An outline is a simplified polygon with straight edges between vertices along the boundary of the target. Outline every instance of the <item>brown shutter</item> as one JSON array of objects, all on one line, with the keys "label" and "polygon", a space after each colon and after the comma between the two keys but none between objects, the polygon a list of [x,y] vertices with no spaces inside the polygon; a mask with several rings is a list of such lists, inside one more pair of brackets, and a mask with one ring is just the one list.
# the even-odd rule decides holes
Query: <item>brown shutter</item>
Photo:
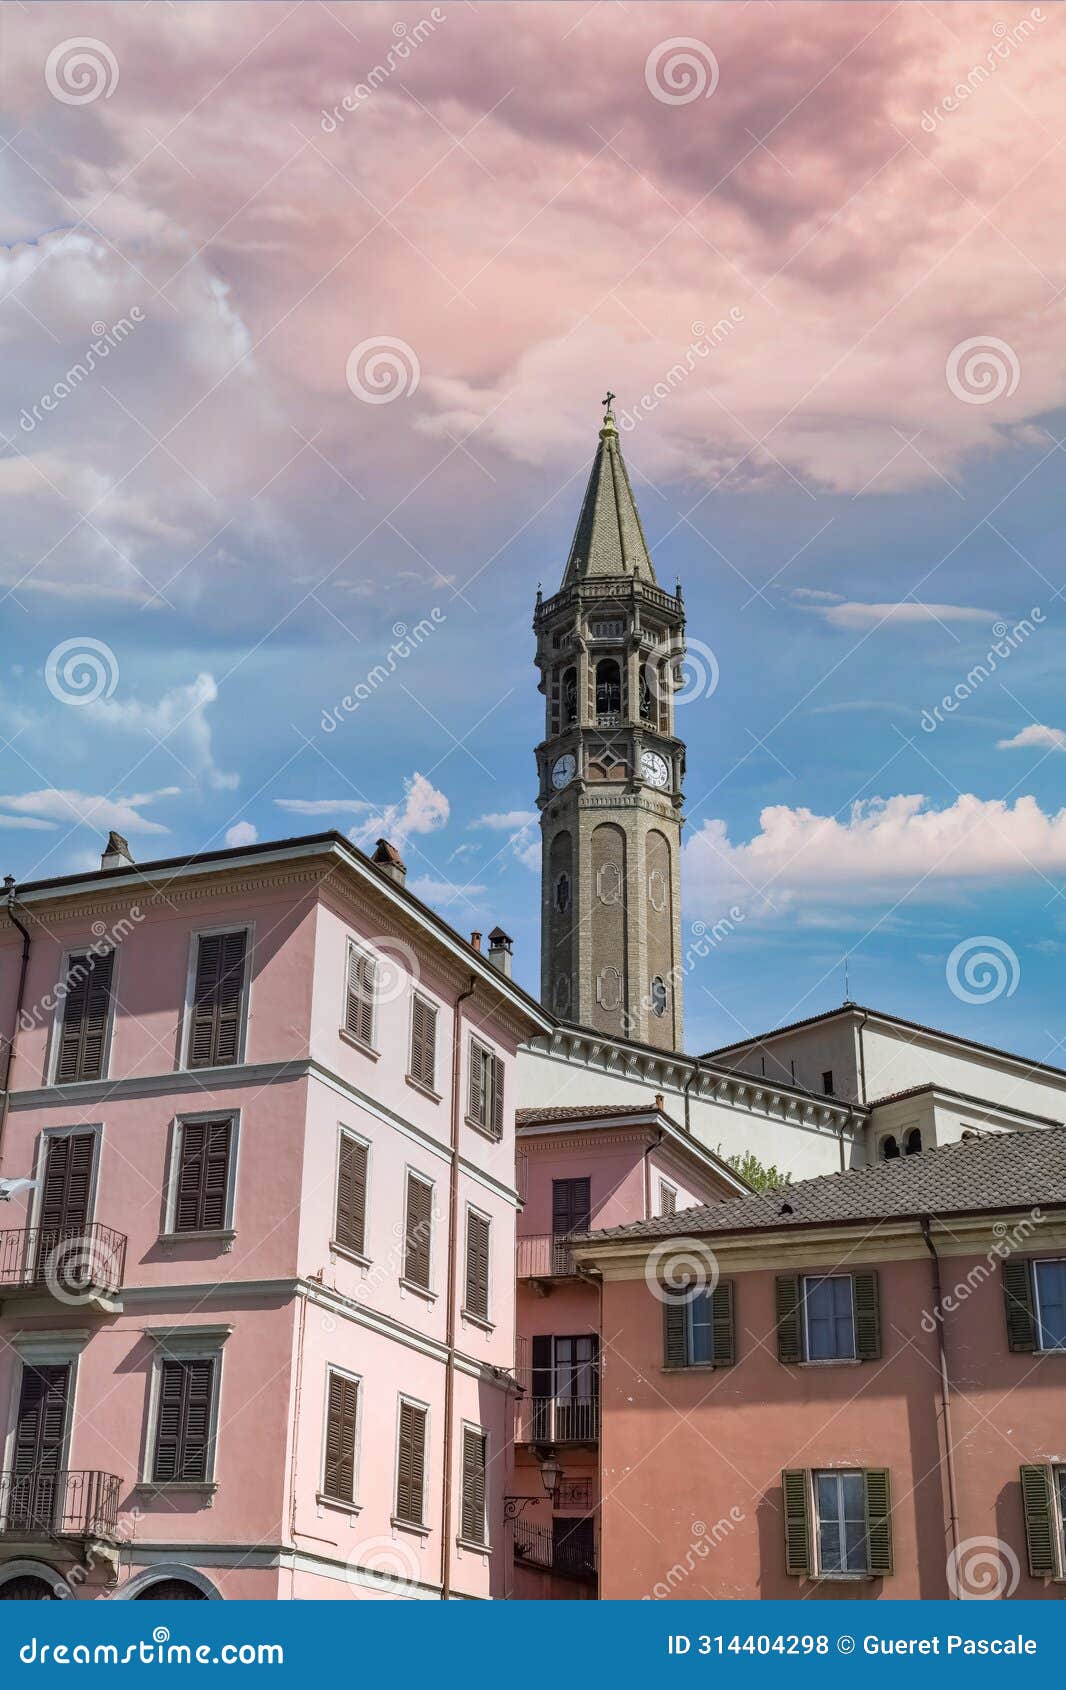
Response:
[{"label": "brown shutter", "polygon": [[48,1135],[38,1226],[41,1232],[41,1246],[51,1248],[60,1236],[87,1225],[95,1148],[95,1134],[80,1132]]},{"label": "brown shutter", "polygon": [[1021,1490],[1030,1573],[1035,1577],[1053,1576],[1057,1573],[1054,1534],[1056,1529],[1053,1496],[1053,1475],[1050,1467],[1045,1464],[1026,1464],[1020,1468]]},{"label": "brown shutter", "polygon": [[176,1360],[167,1358],[161,1365],[161,1371],[152,1477],[155,1482],[203,1482],[207,1479],[211,1408],[215,1363],[212,1359]]},{"label": "brown shutter", "polygon": [[801,1282],[798,1275],[778,1275],[775,1281],[775,1304],[778,1357],[781,1362],[801,1362],[803,1357],[802,1308]]},{"label": "brown shutter", "polygon": [[727,1280],[719,1282],[711,1294],[713,1361],[716,1367],[733,1365],[735,1358],[735,1330],[733,1281]]},{"label": "brown shutter", "polygon": [[503,1063],[497,1055],[490,1055],[486,1058],[488,1066],[488,1085],[489,1107],[488,1113],[489,1129],[495,1139],[503,1139]]},{"label": "brown shutter", "polygon": [[661,1208],[661,1216],[668,1216],[676,1213],[676,1202],[677,1192],[672,1188],[662,1184],[660,1188]]},{"label": "brown shutter", "polygon": [[377,967],[374,957],[354,945],[349,947],[345,1019],[345,1031],[364,1045],[372,1046],[374,1034],[374,1014],[377,983]]},{"label": "brown shutter", "polygon": [[488,1120],[487,1103],[487,1079],[485,1063],[488,1053],[475,1041],[471,1039],[470,1050],[469,1106],[469,1120],[486,1129]]},{"label": "brown shutter", "polygon": [[430,1274],[432,1213],[432,1186],[410,1171],[407,1176],[406,1193],[404,1278],[424,1289],[429,1289]]},{"label": "brown shutter", "polygon": [[807,1470],[785,1470],[782,1475],[782,1482],[786,1572],[795,1575],[811,1574],[812,1570],[812,1540],[809,1491],[809,1476]]},{"label": "brown shutter", "polygon": [[337,1199],[334,1236],[337,1243],[361,1256],[365,1253],[366,1209],[368,1162],[368,1147],[342,1131],[339,1144]]},{"label": "brown shutter", "polygon": [[864,1270],[854,1273],[853,1279],[855,1354],[862,1360],[879,1359],[881,1352],[881,1339],[878,1274],[873,1270]]},{"label": "brown shutter", "polygon": [[863,1472],[865,1500],[868,1565],[870,1573],[879,1576],[890,1575],[893,1570],[890,1475],[887,1469],[868,1469]]},{"label": "brown shutter", "polygon": [[435,1089],[437,1010],[436,1006],[415,994],[412,1009],[410,1077],[430,1089]]},{"label": "brown shutter", "polygon": [[401,1401],[398,1443],[396,1517],[400,1520],[417,1525],[423,1525],[426,1424],[426,1409],[405,1401]]},{"label": "brown shutter", "polygon": [[463,1432],[461,1510],[461,1537],[468,1542],[480,1544],[486,1540],[485,1514],[486,1435],[466,1426]]},{"label": "brown shutter", "polygon": [[55,1077],[57,1085],[103,1078],[104,1054],[113,976],[114,953],[110,951],[95,958],[86,953],[70,957],[68,967],[69,989],[66,996],[59,1038]]},{"label": "brown shutter", "polygon": [[664,1322],[664,1366],[668,1368],[679,1368],[688,1365],[686,1302],[680,1297],[668,1296],[663,1306]]},{"label": "brown shutter", "polygon": [[225,1224],[233,1123],[228,1117],[214,1121],[188,1121],[180,1124],[178,1183],[173,1225],[175,1232],[220,1230]]},{"label": "brown shutter", "polygon": [[482,1319],[488,1318],[489,1255],[490,1225],[489,1220],[469,1209],[467,1215],[465,1308],[468,1313]]},{"label": "brown shutter", "polygon": [[358,1383],[337,1373],[330,1372],[328,1387],[325,1465],[323,1483],[325,1495],[340,1501],[355,1502],[355,1466]]},{"label": "brown shutter", "polygon": [[1015,1353],[1032,1352],[1036,1349],[1036,1325],[1032,1289],[1032,1271],[1030,1261],[1012,1258],[1004,1260],[1002,1270],[1008,1344],[1010,1351]]},{"label": "brown shutter", "polygon": [[37,1474],[51,1474],[59,1471],[62,1457],[70,1373],[69,1364],[37,1366],[26,1364],[23,1368],[12,1453],[14,1475],[19,1478]]},{"label": "brown shutter", "polygon": [[234,1064],[239,1054],[247,936],[243,929],[226,933],[199,936],[189,1039],[188,1066],[194,1068]]}]

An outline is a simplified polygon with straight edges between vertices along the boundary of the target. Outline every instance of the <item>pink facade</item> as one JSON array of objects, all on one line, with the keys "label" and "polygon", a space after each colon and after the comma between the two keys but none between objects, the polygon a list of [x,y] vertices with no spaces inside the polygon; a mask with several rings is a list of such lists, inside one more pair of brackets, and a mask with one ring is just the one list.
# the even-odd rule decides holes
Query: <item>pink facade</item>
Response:
[{"label": "pink facade", "polygon": [[[0,1157],[3,1178],[38,1175],[39,1187],[0,1206],[0,1425],[4,1438],[0,1503],[0,1587],[72,1574],[76,1594],[136,1595],[160,1575],[227,1597],[475,1596],[503,1594],[502,1505],[513,1411],[515,1178],[514,1057],[518,1043],[546,1023],[534,1004],[483,957],[341,839],[330,837],[18,890],[14,911],[31,937]],[[102,1060],[88,1033],[72,1056],[71,1014],[56,989],[90,945],[113,952]],[[218,999],[219,1032],[203,1031],[204,936],[245,934],[237,1000]],[[15,1023],[22,939],[8,920],[0,953],[0,1025]],[[94,1260],[80,1282],[44,1257],[76,1237]],[[197,1067],[196,1040],[214,1036],[220,1059]],[[85,1056],[99,1078],[58,1079]],[[372,958],[374,979],[353,972],[352,956]]]}]

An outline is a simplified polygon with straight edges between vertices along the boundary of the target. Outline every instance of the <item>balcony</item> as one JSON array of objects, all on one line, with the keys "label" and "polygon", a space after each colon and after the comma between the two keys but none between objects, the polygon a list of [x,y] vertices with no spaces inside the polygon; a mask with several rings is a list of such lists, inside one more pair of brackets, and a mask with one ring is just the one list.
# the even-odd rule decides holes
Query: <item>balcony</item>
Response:
[{"label": "balcony", "polygon": [[549,1235],[519,1236],[516,1241],[516,1275],[518,1279],[537,1280],[574,1277],[578,1273],[567,1236]]},{"label": "balcony", "polygon": [[[517,1400],[516,1443],[542,1446],[571,1445],[595,1445],[599,1439],[600,1406],[598,1393],[577,1395],[562,1391],[554,1396],[526,1395]],[[586,1392],[592,1380],[586,1382]]]},{"label": "balcony", "polygon": [[37,1472],[24,1476],[8,1472],[0,1472],[0,1537],[22,1541],[62,1538],[81,1538],[115,1542],[118,1534],[118,1506],[122,1485],[118,1476],[98,1471]]},{"label": "balcony", "polygon": [[567,1576],[584,1579],[595,1579],[596,1573],[595,1549],[591,1542],[565,1530],[558,1533],[549,1528],[519,1519],[514,1524],[514,1554],[517,1562]]},{"label": "balcony", "polygon": [[6,1299],[16,1293],[50,1294],[61,1303],[87,1304],[100,1299],[114,1299],[122,1290],[127,1242],[125,1235],[99,1223],[58,1228],[34,1228],[0,1231],[0,1295]]}]

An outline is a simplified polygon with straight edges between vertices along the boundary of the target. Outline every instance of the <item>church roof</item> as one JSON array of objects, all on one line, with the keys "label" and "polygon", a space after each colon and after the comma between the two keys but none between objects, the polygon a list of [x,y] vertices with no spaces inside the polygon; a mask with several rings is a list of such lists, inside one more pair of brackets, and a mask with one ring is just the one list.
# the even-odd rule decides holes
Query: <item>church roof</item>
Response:
[{"label": "church roof", "polygon": [[630,577],[658,585],[621,449],[618,431],[612,411],[608,407],[580,513],[562,585],[564,589],[583,579],[605,577]]}]

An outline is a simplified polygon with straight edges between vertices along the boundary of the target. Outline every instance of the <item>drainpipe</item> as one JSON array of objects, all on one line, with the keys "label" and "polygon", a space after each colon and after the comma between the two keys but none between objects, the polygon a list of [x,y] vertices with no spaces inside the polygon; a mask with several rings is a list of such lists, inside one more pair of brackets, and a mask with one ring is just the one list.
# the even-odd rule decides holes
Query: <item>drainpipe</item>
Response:
[{"label": "drainpipe", "polygon": [[[932,1216],[923,1216],[920,1223],[924,1241],[931,1257],[934,1312],[936,1320],[941,1388],[940,1393],[944,1435],[944,1455],[942,1465],[945,1475],[949,1509],[949,1522],[954,1559],[957,1563],[959,1547],[959,1525],[957,1503],[957,1484],[951,1421],[950,1387],[941,1301],[941,1283],[940,1260],[931,1235]],[[949,1591],[951,1598],[957,1600],[955,1591]]]},{"label": "drainpipe", "polygon": [[459,1008],[475,991],[476,977],[471,974],[469,987],[456,998],[453,1011],[452,1085],[447,1272],[446,1355],[442,1500],[441,1600],[448,1601],[451,1593],[451,1550],[452,1456],[454,1404],[455,1308],[457,1288],[457,1218],[459,1170],[462,1022]]},{"label": "drainpipe", "polygon": [[22,953],[12,1025],[6,1044],[2,1088],[0,1095],[0,1168],[3,1164],[3,1144],[9,1108],[9,1087],[24,997],[31,941],[29,932],[16,913],[16,901],[15,882],[11,876],[5,878],[6,900],[6,912],[9,919],[22,936]]},{"label": "drainpipe", "polygon": [[860,1101],[864,1104],[868,1103],[867,1093],[865,1063],[863,1039],[863,1030],[868,1019],[868,1011],[864,1010],[857,1029],[857,1036],[859,1060],[860,1090]]},{"label": "drainpipe", "polygon": [[683,1087],[684,1097],[684,1125],[686,1133],[691,1134],[690,1115],[690,1088],[694,1081],[698,1081],[701,1076],[701,1069],[702,1057],[698,1056],[694,1059],[694,1066]]}]

